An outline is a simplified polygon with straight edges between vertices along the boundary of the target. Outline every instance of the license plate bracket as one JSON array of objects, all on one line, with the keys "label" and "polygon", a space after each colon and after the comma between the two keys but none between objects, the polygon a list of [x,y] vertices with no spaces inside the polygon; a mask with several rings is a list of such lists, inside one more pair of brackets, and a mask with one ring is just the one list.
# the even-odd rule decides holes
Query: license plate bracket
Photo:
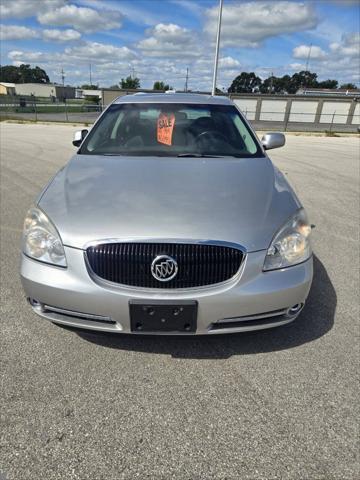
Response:
[{"label": "license plate bracket", "polygon": [[131,332],[168,332],[195,333],[197,326],[197,318],[198,302],[193,300],[185,300],[177,302],[164,300],[152,300],[148,302],[141,300],[130,300],[129,305],[131,328]]}]

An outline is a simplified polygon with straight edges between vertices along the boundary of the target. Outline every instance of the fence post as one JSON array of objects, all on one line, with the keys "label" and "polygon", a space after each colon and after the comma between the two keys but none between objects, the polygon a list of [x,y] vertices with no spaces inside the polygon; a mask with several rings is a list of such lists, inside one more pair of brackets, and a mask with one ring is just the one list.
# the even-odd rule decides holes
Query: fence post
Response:
[{"label": "fence post", "polygon": [[324,99],[319,99],[315,115],[314,126],[318,125],[320,124],[320,120],[324,103]]},{"label": "fence post", "polygon": [[289,120],[291,109],[292,104],[293,100],[288,98],[285,110],[284,121],[284,130],[286,133]]},{"label": "fence post", "polygon": [[65,112],[66,123],[67,121],[68,123],[68,118],[67,105],[66,98],[64,98]]},{"label": "fence post", "polygon": [[330,129],[329,131],[331,134],[332,130],[334,119],[336,112],[335,110],[332,116],[331,124],[330,125]]},{"label": "fence post", "polygon": [[37,108],[36,97],[34,97],[34,103],[33,101],[35,116],[35,121],[36,123],[38,119],[37,116]]}]

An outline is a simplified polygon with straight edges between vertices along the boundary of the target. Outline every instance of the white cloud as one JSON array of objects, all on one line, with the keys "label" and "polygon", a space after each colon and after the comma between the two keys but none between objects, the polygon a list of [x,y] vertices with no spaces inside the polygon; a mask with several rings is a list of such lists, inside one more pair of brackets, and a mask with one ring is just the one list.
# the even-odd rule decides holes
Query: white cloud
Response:
[{"label": "white cloud", "polygon": [[[319,47],[313,46],[311,50],[310,61],[310,70],[316,72],[319,78],[332,78],[339,79],[339,83],[343,83],[349,81],[359,82],[360,62],[360,50],[359,45],[360,37],[359,33],[348,33],[342,37],[341,41],[330,43],[326,52]],[[308,57],[310,46],[305,45],[301,45],[293,48],[293,58],[306,60]],[[305,65],[300,63],[292,63],[288,66],[294,70],[301,70],[305,69]]]},{"label": "white cloud", "polygon": [[42,34],[43,38],[48,41],[63,42],[78,40],[81,38],[81,34],[77,31],[72,29],[61,30],[57,29],[43,29]]},{"label": "white cloud", "polygon": [[0,40],[19,40],[26,39],[35,38],[39,36],[37,31],[23,26],[13,25],[6,25],[0,24]]},{"label": "white cloud", "polygon": [[59,26],[70,26],[79,31],[88,33],[119,28],[121,25],[122,14],[118,11],[110,11],[108,10],[100,12],[91,8],[82,7],[78,7],[75,5],[66,5],[38,15],[38,20],[41,24]]},{"label": "white cloud", "polygon": [[138,48],[144,52],[147,56],[156,57],[169,57],[173,56],[180,57],[192,57],[200,55],[201,51],[199,46],[199,42],[195,33],[188,29],[172,23],[168,24],[159,23],[154,28],[147,30],[148,37],[140,41],[137,45]]},{"label": "white cloud", "polygon": [[127,47],[116,47],[112,45],[102,44],[95,42],[83,42],[79,45],[65,48],[63,52],[47,52],[49,53],[18,50],[13,50],[8,53],[8,58],[14,62],[27,63],[40,62],[43,68],[47,67],[61,69],[61,67],[67,67],[68,70],[72,70],[75,65],[79,67],[83,64],[87,69],[90,62],[99,68],[109,62],[118,68],[118,65],[124,61],[129,70],[129,61],[136,58],[136,54]]},{"label": "white cloud", "polygon": [[[283,34],[287,34],[314,28],[318,22],[315,11],[311,3],[298,3],[286,1],[277,1],[271,2],[258,1],[254,2],[225,4],[223,8],[221,42],[223,47],[229,46],[236,47],[258,47],[262,42],[268,38]],[[218,15],[218,7],[216,6],[205,11],[206,21],[204,31],[209,35],[211,39],[215,39]]]},{"label": "white cloud", "polygon": [[357,31],[357,33],[352,33],[344,35],[341,42],[335,42],[330,44],[330,50],[335,54],[341,56],[355,57],[359,59],[360,55],[360,35]]},{"label": "white cloud", "polygon": [[3,0],[0,4],[0,18],[4,19],[9,18],[23,18],[37,15],[41,7],[42,12],[62,6],[65,4],[65,0],[41,0],[41,6],[39,0]]},{"label": "white cloud", "polygon": [[13,50],[15,51],[10,51],[7,57],[15,62],[26,63],[28,63],[34,62],[45,59],[47,57],[41,52],[28,52]]},{"label": "white cloud", "polygon": [[0,40],[24,40],[34,38],[42,38],[47,41],[64,42],[78,40],[81,38],[81,34],[75,30],[71,29],[60,30],[58,29],[51,29],[37,30],[22,26],[16,25],[8,25],[0,24]]},{"label": "white cloud", "polygon": [[232,57],[228,56],[227,57],[223,57],[219,59],[219,68],[231,68],[238,67],[240,66],[240,62]]},{"label": "white cloud", "polygon": [[78,4],[103,11],[119,11],[123,16],[128,18],[133,23],[144,26],[152,26],[162,22],[170,22],[173,15],[170,8],[154,9],[152,0],[142,3],[132,0],[133,1],[111,0],[77,0]]},{"label": "white cloud", "polygon": [[293,56],[294,58],[303,59],[307,59],[310,53],[310,59],[314,60],[315,59],[325,59],[327,56],[326,52],[320,47],[314,45],[310,46],[306,45],[299,45],[293,49]]},{"label": "white cloud", "polygon": [[305,64],[298,63],[294,62],[296,63],[290,63],[289,66],[293,71],[300,71],[305,70],[306,66]]},{"label": "white cloud", "polygon": [[136,57],[135,52],[126,47],[116,47],[110,44],[104,44],[96,42],[87,42],[81,45],[66,48],[63,55],[68,61],[75,62],[81,61],[86,62],[103,63],[111,61],[112,62],[117,62],[126,60],[129,61]]}]

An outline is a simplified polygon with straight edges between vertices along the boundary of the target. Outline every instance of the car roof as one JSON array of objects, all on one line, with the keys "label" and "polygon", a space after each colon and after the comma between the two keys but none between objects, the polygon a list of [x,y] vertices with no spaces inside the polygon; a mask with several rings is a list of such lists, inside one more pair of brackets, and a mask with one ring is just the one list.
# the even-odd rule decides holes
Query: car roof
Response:
[{"label": "car roof", "polygon": [[131,103],[175,103],[198,104],[225,105],[232,105],[233,103],[228,97],[222,96],[213,96],[204,94],[184,93],[144,93],[140,92],[134,94],[121,96],[114,100],[114,104]]}]

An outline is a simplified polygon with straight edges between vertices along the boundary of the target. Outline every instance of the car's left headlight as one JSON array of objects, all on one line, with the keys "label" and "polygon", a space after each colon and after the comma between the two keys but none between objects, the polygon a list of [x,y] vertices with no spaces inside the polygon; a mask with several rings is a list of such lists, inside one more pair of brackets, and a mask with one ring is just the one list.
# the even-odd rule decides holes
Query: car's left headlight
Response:
[{"label": "car's left headlight", "polygon": [[299,264],[309,259],[312,253],[310,241],[311,226],[308,221],[306,213],[304,209],[299,209],[285,224],[277,233],[271,243],[266,255],[263,270],[265,271],[283,268]]},{"label": "car's left headlight", "polygon": [[44,213],[38,208],[34,207],[29,210],[24,221],[23,238],[23,252],[28,256],[39,261],[59,266],[65,267],[67,266],[64,248],[60,236],[55,227]]}]

